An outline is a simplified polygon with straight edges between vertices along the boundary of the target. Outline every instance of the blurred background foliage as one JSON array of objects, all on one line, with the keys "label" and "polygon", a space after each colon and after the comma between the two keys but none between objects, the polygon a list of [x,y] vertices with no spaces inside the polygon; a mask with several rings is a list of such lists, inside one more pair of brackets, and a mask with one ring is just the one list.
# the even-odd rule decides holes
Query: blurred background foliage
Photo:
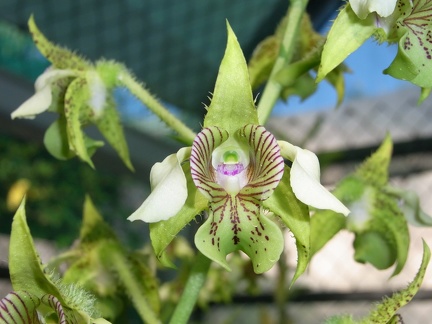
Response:
[{"label": "blurred background foliage", "polygon": [[[6,234],[10,233],[12,218],[23,195],[27,192],[27,200],[28,220],[32,233],[36,237],[52,240],[60,247],[70,245],[77,236],[81,223],[82,208],[86,192],[90,195],[107,221],[117,228],[123,228],[130,222],[124,222],[129,211],[121,201],[121,184],[131,180],[126,176],[120,176],[104,170],[94,170],[76,159],[65,161],[59,161],[53,158],[45,149],[42,143],[29,141],[23,141],[0,133],[0,196],[6,199],[0,199],[0,232]],[[128,230],[128,242],[139,241],[138,233]]]}]

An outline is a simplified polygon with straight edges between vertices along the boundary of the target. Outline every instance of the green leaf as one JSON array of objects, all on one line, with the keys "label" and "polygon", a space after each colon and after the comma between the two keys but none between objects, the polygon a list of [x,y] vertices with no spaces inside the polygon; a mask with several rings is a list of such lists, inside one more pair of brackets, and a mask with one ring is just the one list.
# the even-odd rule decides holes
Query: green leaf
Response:
[{"label": "green leaf", "polygon": [[312,217],[310,222],[311,232],[310,234],[311,238],[311,256],[317,252],[331,239],[342,229],[345,228],[346,221],[346,217],[344,215],[328,210],[320,210],[315,212]]},{"label": "green leaf", "polygon": [[388,181],[388,170],[389,164],[391,160],[391,156],[393,147],[392,141],[390,135],[388,134],[376,152],[373,153],[357,170],[354,174],[366,183],[372,186],[379,188],[386,185]]},{"label": "green leaf", "polygon": [[317,76],[317,82],[321,81],[331,71],[343,62],[349,55],[360,47],[368,38],[372,36],[376,29],[373,20],[373,15],[369,15],[366,19],[359,19],[348,3],[339,13],[330,30],[325,43]]},{"label": "green leaf", "polygon": [[162,221],[150,224],[150,236],[153,248],[157,257],[162,264],[169,267],[174,267],[173,263],[168,258],[165,251],[168,246],[178,233],[193,219],[201,212],[208,207],[208,201],[198,189],[193,182],[191,176],[189,165],[185,164],[184,163],[183,168],[187,181],[187,187],[188,193],[186,201],[184,205],[177,215],[165,221]]},{"label": "green leaf", "polygon": [[418,291],[424,278],[426,270],[430,260],[431,254],[430,250],[426,243],[423,240],[423,256],[420,268],[415,277],[413,281],[409,284],[407,288],[393,294],[390,298],[386,298],[380,303],[371,312],[366,318],[362,319],[361,323],[371,323],[384,324],[389,322],[395,317],[396,313],[400,308],[409,303]]},{"label": "green leaf", "polygon": [[35,249],[31,234],[26,222],[25,207],[25,200],[23,200],[14,217],[12,225],[9,252],[9,268],[12,285],[15,291],[25,291],[39,298],[46,294],[50,294],[59,298],[60,302],[65,303],[61,296],[60,292],[53,282],[46,276],[40,259]]},{"label": "green leaf", "polygon": [[296,240],[298,258],[296,271],[292,280],[292,284],[296,281],[301,274],[305,271],[310,259],[310,221],[309,210],[307,206],[299,201],[294,194],[290,185],[290,169],[286,166],[282,179],[272,195],[261,204],[268,209],[281,218],[284,223],[293,234]]},{"label": "green leaf", "polygon": [[71,158],[75,156],[75,154],[71,149],[70,151],[67,135],[67,127],[66,120],[64,115],[60,115],[59,119],[52,123],[49,127],[45,133],[44,138],[44,144],[49,153],[59,160],[66,160]]},{"label": "green leaf", "polygon": [[91,64],[69,50],[55,45],[45,38],[45,36],[40,32],[35,23],[34,19],[32,14],[28,22],[29,29],[32,36],[34,42],[41,53],[53,64],[55,68],[60,69],[82,70],[86,70],[90,68]]},{"label": "green leaf", "polygon": [[398,8],[403,8],[401,15],[397,21],[396,28],[399,35],[403,35],[399,40],[397,55],[389,67],[384,72],[396,78],[409,81],[423,88],[432,88],[432,79],[429,72],[432,68],[432,51],[431,34],[432,22],[430,18],[432,11],[432,2],[427,0],[414,0],[411,5],[408,1],[404,1]]},{"label": "green leaf", "polygon": [[246,62],[239,44],[236,37],[229,24],[227,22],[228,36],[226,51],[221,63],[212,99],[204,120],[204,127],[217,126],[227,131],[232,134],[241,127],[247,124],[259,124],[256,110],[252,94]]}]

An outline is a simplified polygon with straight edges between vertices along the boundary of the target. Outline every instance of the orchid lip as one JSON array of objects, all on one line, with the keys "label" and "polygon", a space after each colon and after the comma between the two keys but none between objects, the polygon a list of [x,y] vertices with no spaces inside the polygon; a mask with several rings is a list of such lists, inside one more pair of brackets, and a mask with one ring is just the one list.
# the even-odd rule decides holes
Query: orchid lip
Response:
[{"label": "orchid lip", "polygon": [[227,176],[233,176],[237,175],[242,172],[243,172],[245,168],[244,167],[242,163],[229,164],[221,163],[223,164],[219,164],[217,168],[217,172]]}]

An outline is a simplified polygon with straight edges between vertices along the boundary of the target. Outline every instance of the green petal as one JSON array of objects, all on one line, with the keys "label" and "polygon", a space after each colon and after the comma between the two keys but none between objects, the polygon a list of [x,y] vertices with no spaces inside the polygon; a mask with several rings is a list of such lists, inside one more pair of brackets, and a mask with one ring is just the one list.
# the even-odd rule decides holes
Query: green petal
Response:
[{"label": "green petal", "polygon": [[284,241],[282,233],[278,226],[264,215],[259,204],[252,200],[246,200],[236,196],[225,196],[224,198],[210,205],[209,216],[205,223],[199,228],[195,236],[195,243],[197,247],[204,255],[223,266],[228,270],[230,269],[226,260],[226,255],[236,250],[240,250],[246,253],[250,258],[253,264],[253,268],[256,273],[262,273],[270,269],[278,260],[283,250]]},{"label": "green petal", "polygon": [[150,175],[150,179],[152,190],[150,195],[144,202],[132,215],[127,218],[131,221],[138,220],[151,223],[158,222],[162,220],[166,220],[176,215],[182,208],[188,196],[187,183],[181,164],[190,154],[190,148],[182,148],[175,154],[170,155],[161,162],[155,164],[152,168]]},{"label": "green petal", "polygon": [[228,133],[232,134],[241,127],[247,124],[258,124],[258,118],[251,89],[247,65],[241,49],[236,37],[229,24],[227,22],[228,38],[225,54],[221,63],[212,99],[204,120],[204,127],[217,126],[222,128],[228,131]]},{"label": "green petal", "polygon": [[41,53],[53,64],[55,68],[60,69],[83,70],[90,68],[91,64],[69,50],[55,45],[45,38],[45,36],[40,32],[35,23],[32,15],[28,22],[30,32],[32,35],[34,42]]}]

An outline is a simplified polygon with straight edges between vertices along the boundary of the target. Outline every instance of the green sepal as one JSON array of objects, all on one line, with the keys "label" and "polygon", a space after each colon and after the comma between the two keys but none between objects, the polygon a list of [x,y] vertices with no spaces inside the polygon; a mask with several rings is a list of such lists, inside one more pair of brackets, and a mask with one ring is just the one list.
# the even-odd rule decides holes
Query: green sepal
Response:
[{"label": "green sepal", "polygon": [[369,15],[366,19],[359,19],[348,3],[339,13],[330,30],[322,53],[321,62],[317,75],[317,82],[320,82],[331,71],[343,62],[349,55],[360,47],[367,39],[373,35],[376,30],[373,19],[373,15]]},{"label": "green sepal", "polygon": [[392,321],[395,317],[398,310],[402,307],[409,303],[418,291],[419,290],[424,278],[426,270],[430,260],[431,254],[430,250],[426,243],[423,240],[423,256],[420,268],[412,282],[404,289],[395,293],[391,297],[387,297],[373,309],[368,316],[361,320],[361,323],[397,323]]},{"label": "green sepal", "polygon": [[247,65],[238,41],[228,22],[227,23],[228,37],[226,50],[220,66],[212,99],[204,120],[204,127],[217,126],[228,131],[231,135],[238,129],[247,124],[259,124],[257,114],[251,89]]},{"label": "green sepal", "polygon": [[9,267],[11,282],[15,291],[25,291],[39,298],[46,294],[50,294],[56,296],[62,304],[65,304],[58,289],[53,281],[45,273],[39,256],[35,249],[32,237],[26,221],[25,208],[25,199],[23,199],[13,219],[9,250]]},{"label": "green sepal", "polygon": [[310,219],[308,206],[299,201],[294,194],[290,185],[290,168],[285,166],[284,174],[279,184],[269,198],[262,202],[263,207],[268,209],[281,218],[283,222],[293,234],[296,240],[296,244],[298,257],[297,262],[297,267],[291,283],[291,285],[296,281],[301,274],[305,271],[310,259]]},{"label": "green sepal", "polygon": [[104,142],[98,141],[93,141],[85,135],[81,128],[82,126],[82,122],[89,119],[91,113],[87,103],[88,103],[90,96],[88,89],[88,85],[85,78],[76,78],[69,86],[65,95],[65,104],[64,111],[67,122],[67,129],[69,148],[83,161],[89,164],[93,169],[94,167],[90,157],[92,152],[89,152],[89,147],[93,152],[93,149],[102,146]]},{"label": "green sepal", "polygon": [[67,123],[64,115],[60,115],[58,119],[52,123],[46,131],[44,137],[44,144],[47,150],[51,155],[60,160],[66,160],[71,158],[75,156],[75,154],[69,147],[67,132]]},{"label": "green sepal", "polygon": [[346,217],[342,214],[327,210],[319,210],[311,217],[310,226],[310,241],[311,249],[310,253],[312,257],[316,253],[341,230],[345,228],[346,222]]},{"label": "green sepal", "polygon": [[369,185],[379,188],[386,185],[388,181],[388,169],[391,158],[393,146],[391,138],[388,133],[384,140],[378,149],[365,161],[361,165],[356,171],[355,174],[357,176]]},{"label": "green sepal", "polygon": [[75,54],[69,50],[55,45],[45,38],[45,37],[36,26],[33,15],[29,19],[28,24],[30,32],[32,36],[34,42],[41,53],[53,64],[55,68],[60,69],[82,70],[86,70],[90,68],[91,64],[82,58]]},{"label": "green sepal", "polygon": [[153,248],[158,259],[164,266],[171,267],[175,267],[171,260],[167,256],[165,251],[168,246],[176,236],[187,224],[199,214],[208,207],[208,200],[204,196],[197,188],[193,182],[191,176],[189,164],[184,164],[182,167],[186,177],[188,194],[184,205],[176,215],[167,220],[154,223],[150,223],[149,227],[150,229],[150,236]]}]

